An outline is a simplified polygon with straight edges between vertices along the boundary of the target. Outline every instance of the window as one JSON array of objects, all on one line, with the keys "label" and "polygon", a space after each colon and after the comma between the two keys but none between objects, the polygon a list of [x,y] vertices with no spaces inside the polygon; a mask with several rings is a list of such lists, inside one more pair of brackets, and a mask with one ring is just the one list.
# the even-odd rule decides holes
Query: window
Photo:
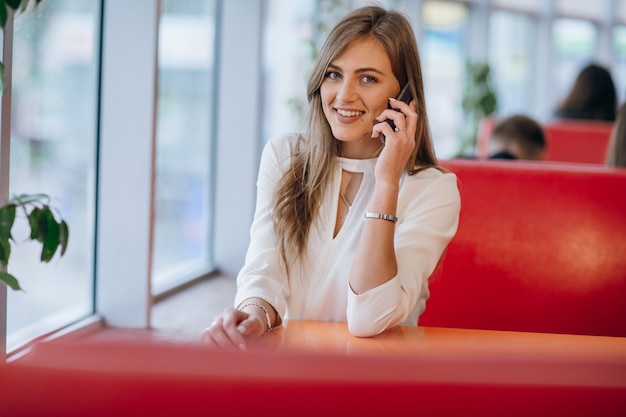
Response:
[{"label": "window", "polygon": [[626,26],[616,26],[613,30],[613,39],[614,61],[612,69],[612,73],[616,86],[618,97],[620,103],[626,100]]},{"label": "window", "polygon": [[313,1],[271,0],[267,2],[263,25],[263,116],[263,141],[284,133],[301,131],[308,106],[306,95],[306,84],[315,59],[317,49],[316,40],[316,32],[314,20],[315,5]]},{"label": "window", "polygon": [[[95,0],[73,1],[49,0],[41,3],[37,9],[17,14],[14,25],[13,75],[11,135],[11,166],[9,191],[11,195],[45,193],[52,198],[51,205],[58,209],[70,228],[69,246],[64,256],[42,265],[39,260],[41,246],[27,242],[14,246],[9,271],[18,278],[25,292],[9,291],[7,299],[7,351],[13,350],[31,339],[79,320],[93,312],[96,145],[98,89],[100,1]],[[22,216],[17,218],[13,231],[17,242],[25,239],[26,219]]]},{"label": "window", "polygon": [[465,61],[465,50],[466,46],[464,42],[467,28],[468,11],[465,4],[441,1],[425,1],[423,8],[423,37],[420,43],[420,51],[424,75],[425,95],[429,118],[432,129],[434,145],[439,158],[446,158],[454,156],[458,152],[459,142],[459,135],[462,123],[461,101],[464,81]]},{"label": "window", "polygon": [[490,2],[492,6],[510,10],[520,11],[535,14],[540,13],[545,8],[546,4],[545,0],[526,0],[522,2],[518,0],[491,0]]},{"label": "window", "polygon": [[187,279],[197,277],[212,270],[211,247],[211,141],[213,125],[213,97],[215,26],[216,1],[212,0],[189,0],[184,2],[169,0],[163,0],[159,31],[159,72],[156,158],[156,193],[152,282],[153,293],[158,293]]},{"label": "window", "polygon": [[536,30],[533,19],[527,15],[506,11],[497,10],[490,15],[490,32],[499,34],[489,38],[489,60],[493,69],[493,79],[498,99],[498,113],[501,117],[519,113],[528,115],[531,108],[533,87],[532,82],[534,34]]},{"label": "window", "polygon": [[597,29],[591,22],[578,19],[564,18],[559,18],[554,20],[553,29],[553,70],[552,74],[553,88],[550,99],[554,106],[567,95],[581,69],[594,59],[597,43]]},{"label": "window", "polygon": [[555,5],[557,14],[564,16],[582,18],[598,21],[603,20],[612,7],[612,0],[596,0],[592,1],[584,0],[556,0]]}]

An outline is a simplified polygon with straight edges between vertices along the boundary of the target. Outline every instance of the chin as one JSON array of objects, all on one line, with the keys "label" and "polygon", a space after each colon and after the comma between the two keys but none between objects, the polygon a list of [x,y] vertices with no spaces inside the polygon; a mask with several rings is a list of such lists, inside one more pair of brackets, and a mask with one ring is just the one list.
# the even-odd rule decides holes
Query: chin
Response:
[{"label": "chin", "polygon": [[369,135],[365,135],[361,132],[357,132],[351,129],[341,128],[343,129],[333,130],[333,136],[338,140],[344,142],[355,142],[361,140]]}]

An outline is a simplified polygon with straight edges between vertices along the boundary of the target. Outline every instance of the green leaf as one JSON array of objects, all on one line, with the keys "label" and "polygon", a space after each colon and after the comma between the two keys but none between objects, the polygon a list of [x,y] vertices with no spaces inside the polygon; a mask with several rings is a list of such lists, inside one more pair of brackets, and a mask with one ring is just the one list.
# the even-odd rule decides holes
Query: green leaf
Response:
[{"label": "green leaf", "polygon": [[62,220],[59,224],[59,243],[61,246],[61,250],[60,255],[62,256],[64,255],[67,248],[67,246],[69,238],[69,230],[68,226],[66,222]]},{"label": "green leaf", "polygon": [[47,221],[43,209],[36,207],[31,210],[28,216],[31,232],[30,239],[39,241],[44,244],[44,237],[47,232]]},{"label": "green leaf", "polygon": [[7,20],[8,16],[6,6],[3,0],[1,3],[0,1],[0,27],[4,30]]},{"label": "green leaf", "polygon": [[22,290],[17,279],[12,275],[6,272],[0,272],[0,282],[2,282],[9,287],[16,291],[21,290]]},{"label": "green leaf", "polygon": [[11,235],[11,230],[13,226],[15,218],[16,210],[16,206],[12,204],[10,204],[0,207],[0,240],[7,240],[13,237]]},{"label": "green leaf", "polygon": [[22,0],[4,0],[6,4],[14,10],[17,10],[20,5],[21,1]]},{"label": "green leaf", "polygon": [[8,266],[9,256],[10,258],[11,248],[10,243],[7,238],[7,240],[0,240],[0,265],[4,266],[5,268]]},{"label": "green leaf", "polygon": [[49,262],[53,257],[59,245],[59,226],[51,210],[48,206],[44,206],[43,213],[39,219],[45,219],[46,223],[46,230],[43,236],[43,246],[41,256],[41,262]]}]

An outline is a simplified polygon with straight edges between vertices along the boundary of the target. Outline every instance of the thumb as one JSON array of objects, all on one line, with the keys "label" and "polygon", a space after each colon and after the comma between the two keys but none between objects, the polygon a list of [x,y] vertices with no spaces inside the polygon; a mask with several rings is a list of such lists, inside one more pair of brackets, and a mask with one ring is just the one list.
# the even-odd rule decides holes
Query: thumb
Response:
[{"label": "thumb", "polygon": [[237,326],[237,331],[243,336],[254,336],[258,337],[262,334],[263,330],[260,321],[256,317],[252,316],[248,316],[247,318],[240,322]]}]

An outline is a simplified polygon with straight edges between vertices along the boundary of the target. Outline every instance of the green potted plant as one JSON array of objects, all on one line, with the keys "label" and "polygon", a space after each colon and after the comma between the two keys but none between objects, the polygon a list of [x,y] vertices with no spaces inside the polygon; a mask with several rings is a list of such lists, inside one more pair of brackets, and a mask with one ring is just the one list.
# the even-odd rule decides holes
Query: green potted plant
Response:
[{"label": "green potted plant", "polygon": [[464,126],[461,132],[461,142],[459,152],[459,156],[463,157],[472,156],[476,147],[478,127],[483,119],[493,114],[497,108],[497,97],[491,82],[491,70],[489,64],[481,62],[466,62],[465,82],[462,100],[462,107],[465,121]]},{"label": "green potted plant", "polygon": [[21,212],[27,218],[30,229],[29,239],[40,242],[42,246],[40,260],[47,263],[52,259],[59,248],[61,257],[65,254],[69,237],[69,230],[67,224],[57,213],[56,217],[50,205],[50,197],[44,194],[22,195],[11,197],[0,209],[0,264],[4,270],[0,270],[0,281],[14,290],[21,290],[18,279],[6,271],[11,253],[11,242],[17,243],[11,233],[17,214]]}]

